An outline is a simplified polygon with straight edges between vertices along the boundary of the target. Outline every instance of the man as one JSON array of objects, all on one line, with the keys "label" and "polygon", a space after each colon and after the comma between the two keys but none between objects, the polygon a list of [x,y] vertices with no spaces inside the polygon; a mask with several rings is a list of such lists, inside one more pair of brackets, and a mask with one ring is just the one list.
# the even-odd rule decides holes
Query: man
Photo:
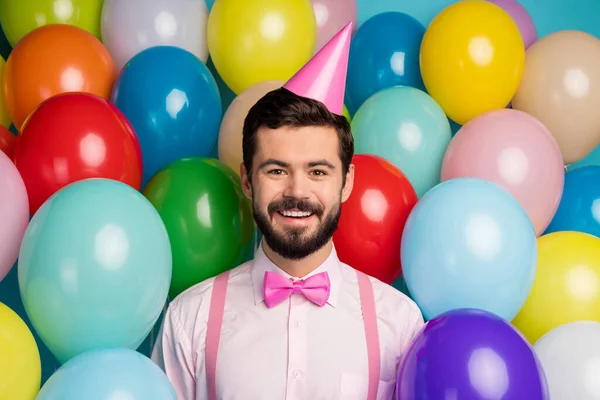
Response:
[{"label": "man", "polygon": [[393,399],[400,357],[424,322],[419,309],[410,299],[390,286],[355,270],[338,260],[332,240],[341,213],[341,205],[351,194],[354,176],[352,135],[348,123],[342,115],[343,89],[351,29],[349,24],[281,89],[267,93],[249,112],[243,128],[243,162],[241,173],[243,191],[252,200],[255,220],[264,237],[253,260],[186,290],[170,304],[152,357],[172,381],[180,400],[205,399],[274,400]]}]

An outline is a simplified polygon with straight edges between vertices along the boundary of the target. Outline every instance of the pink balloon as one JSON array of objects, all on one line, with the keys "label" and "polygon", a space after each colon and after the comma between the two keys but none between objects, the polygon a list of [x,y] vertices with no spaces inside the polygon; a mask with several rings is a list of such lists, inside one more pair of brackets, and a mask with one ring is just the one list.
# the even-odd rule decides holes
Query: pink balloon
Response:
[{"label": "pink balloon", "polygon": [[10,158],[0,151],[0,282],[4,278],[17,260],[22,240],[29,221],[29,209],[28,198],[25,186],[20,174]]},{"label": "pink balloon", "polygon": [[487,0],[490,2],[497,5],[510,15],[517,25],[524,41],[525,49],[531,46],[537,39],[537,31],[533,20],[527,10],[516,0]]},{"label": "pink balloon", "polygon": [[353,22],[353,32],[356,31],[358,16],[356,0],[311,0],[316,18],[317,26],[317,35],[314,53],[316,54],[319,50],[343,28],[350,22]]},{"label": "pink balloon", "polygon": [[537,119],[521,111],[510,109],[502,109],[485,113],[466,123],[455,135],[446,151],[442,166],[441,181],[462,177],[475,177],[494,182],[509,191],[521,203],[528,215],[539,238],[554,217],[562,196],[564,181],[564,165],[561,152],[555,139],[548,129]]}]

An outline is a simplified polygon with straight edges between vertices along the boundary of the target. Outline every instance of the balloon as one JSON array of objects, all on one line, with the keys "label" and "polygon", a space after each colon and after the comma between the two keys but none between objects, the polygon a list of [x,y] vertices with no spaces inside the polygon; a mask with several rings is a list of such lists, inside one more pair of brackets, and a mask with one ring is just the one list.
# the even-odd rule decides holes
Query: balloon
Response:
[{"label": "balloon", "polygon": [[566,172],[564,186],[564,191],[557,211],[554,216],[545,233],[549,233],[561,231],[574,231],[588,233],[600,237],[600,166],[587,166]]},{"label": "balloon", "polygon": [[350,124],[352,120],[349,110],[344,104],[343,109],[343,113],[342,115],[347,119]]},{"label": "balloon", "polygon": [[380,91],[368,99],[355,114],[352,125],[355,139],[355,154],[373,154],[385,158],[397,167],[407,176],[419,197],[440,182],[440,171],[445,151],[452,138],[450,126],[447,117],[437,103],[425,92],[406,86],[397,86]]},{"label": "balloon", "polygon": [[222,115],[221,101],[216,83],[209,70],[198,58],[188,51],[172,46],[156,46],[143,51],[135,56],[122,70],[113,89],[112,101],[124,114],[132,124],[139,139],[143,157],[143,174],[142,187],[163,167],[180,158],[196,156],[209,156],[217,142]]},{"label": "balloon", "polygon": [[600,143],[600,115],[596,112],[600,105],[600,40],[593,36],[580,31],[560,31],[542,38],[528,49],[525,67],[521,83],[512,101],[513,108],[528,113],[540,120],[555,136],[561,149],[566,164],[572,164],[582,159]]},{"label": "balloon", "polygon": [[416,336],[400,364],[398,383],[398,400],[429,399],[471,399],[475,400],[508,399],[549,400],[548,387],[544,373],[532,348],[517,330],[506,321],[493,314],[478,309],[459,309],[447,312],[430,321],[426,325]]},{"label": "balloon", "polygon": [[116,65],[119,70],[134,56],[145,49],[155,46],[168,45],[178,47],[189,51],[205,63],[208,59],[208,51],[206,35],[206,25],[208,17],[208,9],[205,1],[173,0],[104,0],[104,6],[102,10],[101,29],[103,42],[114,59]]},{"label": "balloon", "polygon": [[240,166],[243,160],[242,155],[242,132],[245,119],[251,107],[255,105],[265,94],[280,87],[285,83],[281,81],[263,81],[253,85],[237,96],[235,98],[225,113],[221,124],[218,139],[219,159],[239,175],[240,171]]},{"label": "balloon", "polygon": [[250,259],[253,253],[253,218],[251,202],[244,195],[241,188],[239,175],[219,161],[207,158],[188,158],[173,162],[153,177],[144,190],[144,194],[158,211],[168,231],[173,253],[173,273],[169,296],[173,298],[193,285],[233,268]]},{"label": "balloon", "polygon": [[315,48],[317,27],[315,15],[309,0],[263,0],[257,3],[245,0],[220,0],[213,5],[209,15],[207,28],[208,48],[215,66],[219,74],[232,91],[239,94],[254,84],[266,80],[279,80],[286,81],[294,75],[311,57]]},{"label": "balloon", "polygon": [[561,400],[575,399],[582,400],[597,400],[600,396],[598,376],[598,361],[600,357],[600,323],[591,321],[577,321],[558,326],[547,333],[535,343],[534,348],[547,377],[550,395],[552,399]]},{"label": "balloon", "polygon": [[521,34],[524,43],[525,49],[529,48],[537,39],[537,32],[533,20],[525,7],[516,0],[487,0],[500,7],[509,14],[517,25]]},{"label": "balloon", "polygon": [[[0,125],[6,128],[9,128],[11,124],[11,120],[5,103],[4,96],[0,94]],[[4,76],[4,72],[6,64],[4,58],[0,57],[0,83],[3,82]],[[3,3],[0,3],[1,8]]]},{"label": "balloon", "polygon": [[401,265],[398,255],[402,234],[407,217],[417,201],[417,196],[409,181],[401,171],[385,159],[372,155],[354,155],[355,174],[353,190],[348,200],[342,204],[340,220],[333,239],[340,260],[361,271],[386,283],[391,284],[401,275]]},{"label": "balloon", "polygon": [[0,151],[7,155],[12,160],[14,149],[15,139],[16,139],[14,134],[6,128],[4,126],[0,126]]},{"label": "balloon", "polygon": [[38,28],[29,34],[18,43],[9,56],[4,74],[3,89],[4,97],[11,119],[18,130],[31,112],[43,101],[57,94],[69,92],[86,92],[108,99],[116,76],[116,70],[112,58],[102,43],[88,32],[69,25],[48,25]]},{"label": "balloon", "polygon": [[512,194],[524,208],[533,224],[537,236],[541,235],[550,223],[560,203],[564,182],[564,166],[561,152],[556,141],[549,130],[533,117],[523,112],[510,109],[503,109],[485,113],[466,123],[457,133],[450,144],[444,158],[441,174],[442,180],[464,177],[476,177],[497,183]]},{"label": "balloon", "polygon": [[93,178],[73,183],[65,187],[48,199],[33,217],[25,234],[19,255],[18,274],[20,292],[26,312],[37,333],[59,362],[63,363],[82,352],[97,348],[116,347],[138,348],[155,324],[165,303],[171,278],[172,257],[168,234],[158,213],[140,192],[121,182],[102,178]]},{"label": "balloon", "polygon": [[357,24],[357,12],[356,0],[311,0],[316,20],[316,42],[314,52],[315,54],[331,39],[343,28],[350,22],[353,22],[353,31],[355,31]]},{"label": "balloon", "polygon": [[177,400],[175,392],[169,380],[162,370],[147,357],[133,350],[122,348],[109,348],[88,351],[73,358],[58,369],[43,386],[36,400],[77,400],[81,399],[92,400],[107,400],[114,399],[141,400],[152,399]]},{"label": "balloon", "polygon": [[551,233],[538,238],[538,264],[534,284],[526,301],[513,323],[526,337],[533,344],[542,336],[559,325],[580,320],[591,320],[600,322],[600,238],[584,233],[567,231]]},{"label": "balloon", "polygon": [[26,187],[19,172],[9,157],[0,151],[0,280],[1,282],[16,262],[23,237],[29,221],[29,207]]},{"label": "balloon", "polygon": [[406,14],[398,12],[389,12],[376,15],[367,21],[358,29],[351,42],[347,79],[347,95],[357,109],[371,96],[382,89],[398,85],[410,86],[424,90],[419,64],[420,48],[425,29],[417,20]]},{"label": "balloon", "polygon": [[600,144],[594,148],[594,150],[578,162],[566,166],[567,171],[571,171],[577,168],[588,166],[600,166]]},{"label": "balloon", "polygon": [[100,18],[103,0],[69,0],[65,1],[47,0],[26,0],[12,1],[0,1],[0,21],[3,30],[11,46],[15,47],[22,38],[39,27],[54,24],[65,24],[77,27],[90,33],[100,40]]},{"label": "balloon", "polygon": [[37,345],[31,332],[23,320],[12,310],[0,301],[0,372],[0,399],[35,400],[40,389],[41,379],[41,362]]},{"label": "balloon", "polygon": [[474,0],[464,0],[448,6],[435,17],[425,32],[421,47],[421,71],[424,83],[429,94],[435,99],[450,118],[461,125],[473,118],[485,112],[506,107],[517,90],[523,71],[525,59],[525,50],[522,37],[517,26],[510,16],[499,7],[489,2]]},{"label": "balloon", "polygon": [[412,296],[421,309],[426,318],[430,319],[452,309],[465,308],[477,308],[494,313],[509,321],[519,312],[533,284],[537,261],[535,232],[525,211],[511,194],[494,183],[477,178],[457,178],[439,184],[423,196],[412,211],[406,223],[401,244],[401,258],[405,280]]},{"label": "balloon", "polygon": [[23,127],[15,150],[14,161],[25,182],[29,197],[30,211],[33,215],[47,199],[61,188],[73,182],[88,178],[99,177],[119,180],[139,190],[141,185],[142,167],[137,137],[126,119],[107,100],[91,94],[81,93],[66,93],[52,97],[42,103],[30,117]]}]

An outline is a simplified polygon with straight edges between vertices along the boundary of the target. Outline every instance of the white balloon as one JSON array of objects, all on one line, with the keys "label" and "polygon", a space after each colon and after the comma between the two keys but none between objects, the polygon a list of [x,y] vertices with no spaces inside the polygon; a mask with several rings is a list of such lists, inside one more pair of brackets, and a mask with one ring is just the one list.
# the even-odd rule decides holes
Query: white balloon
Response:
[{"label": "white balloon", "polygon": [[600,323],[592,321],[578,321],[559,326],[548,332],[535,343],[534,349],[543,367],[548,383],[551,400],[600,400]]},{"label": "white balloon", "polygon": [[192,53],[205,63],[208,59],[208,50],[206,33],[208,10],[205,0],[105,0],[102,11],[101,20],[101,29],[102,41],[113,58],[116,66],[119,70],[134,56],[147,48],[162,45],[180,47]]}]

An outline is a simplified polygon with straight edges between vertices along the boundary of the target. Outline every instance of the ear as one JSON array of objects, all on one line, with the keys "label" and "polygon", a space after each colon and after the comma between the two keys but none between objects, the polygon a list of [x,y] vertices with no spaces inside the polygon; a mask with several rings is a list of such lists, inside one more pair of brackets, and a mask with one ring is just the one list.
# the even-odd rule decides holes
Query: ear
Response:
[{"label": "ear", "polygon": [[345,202],[349,197],[352,191],[354,183],[354,172],[355,168],[354,164],[350,164],[346,177],[345,185],[342,191],[342,202]]},{"label": "ear", "polygon": [[249,176],[248,175],[247,171],[243,162],[240,165],[240,174],[242,190],[247,198],[252,199],[252,190]]}]

